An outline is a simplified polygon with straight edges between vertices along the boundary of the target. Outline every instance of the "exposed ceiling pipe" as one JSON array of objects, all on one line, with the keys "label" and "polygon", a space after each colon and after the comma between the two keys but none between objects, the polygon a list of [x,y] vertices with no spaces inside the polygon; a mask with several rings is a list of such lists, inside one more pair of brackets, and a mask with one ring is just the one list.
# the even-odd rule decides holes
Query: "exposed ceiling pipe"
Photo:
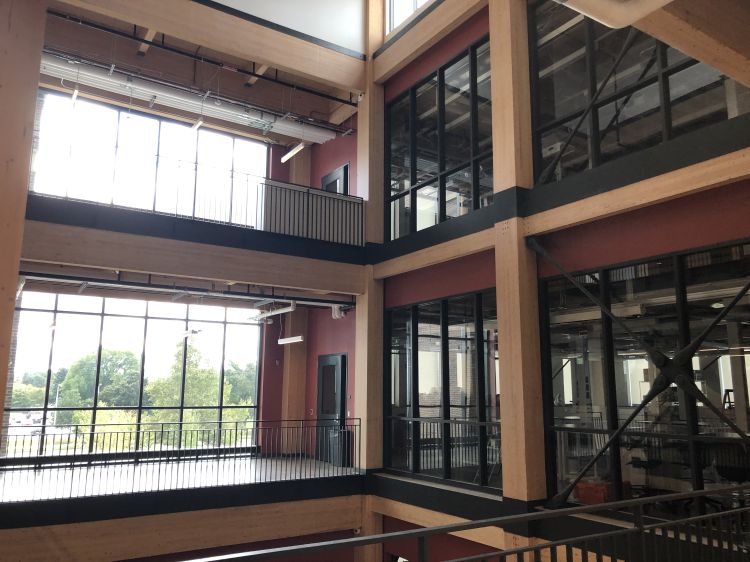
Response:
[{"label": "exposed ceiling pipe", "polygon": [[91,63],[69,59],[46,53],[42,57],[40,69],[42,74],[122,95],[199,115],[203,117],[211,117],[265,131],[269,131],[313,143],[322,144],[337,137],[334,132],[323,128],[283,118],[235,103],[220,102],[217,106],[206,93],[192,92],[158,83],[145,78],[137,77],[110,68],[106,69]]},{"label": "exposed ceiling pipe", "polygon": [[555,0],[556,2],[572,9],[611,28],[621,28],[629,26],[669,4],[672,0]]}]

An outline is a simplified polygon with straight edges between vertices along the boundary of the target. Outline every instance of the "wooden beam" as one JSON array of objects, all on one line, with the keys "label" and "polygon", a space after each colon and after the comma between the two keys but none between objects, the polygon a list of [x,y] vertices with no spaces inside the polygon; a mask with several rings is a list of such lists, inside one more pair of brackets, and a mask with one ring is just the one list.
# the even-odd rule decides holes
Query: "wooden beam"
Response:
[{"label": "wooden beam", "polygon": [[255,67],[253,71],[256,75],[250,76],[245,83],[245,87],[249,87],[256,83],[259,79],[259,76],[255,76],[258,75],[264,75],[270,67],[266,64],[261,64],[256,69]]},{"label": "wooden beam", "polygon": [[14,0],[0,0],[0,70],[0,121],[2,128],[0,139],[0,404],[4,405],[11,358],[11,348],[22,241],[24,234],[24,221],[32,148],[39,67],[44,38],[46,2],[39,0],[20,1]]},{"label": "wooden beam", "polygon": [[363,266],[293,256],[137,235],[26,220],[22,257],[28,261],[104,269],[137,272],[174,277],[182,277],[267,286],[272,286],[353,294],[363,293]]},{"label": "wooden beam", "polygon": [[750,149],[745,149],[634,183],[630,185],[536,214],[525,220],[526,235],[537,235],[551,232],[685,196],[750,178]]},{"label": "wooden beam", "polygon": [[195,2],[186,2],[182,0],[141,0],[134,2],[127,0],[62,0],[67,4],[144,27],[157,29],[170,36],[188,41],[222,53],[277,68],[319,83],[352,91],[362,91],[364,82],[364,61],[340,52],[320,46],[291,35],[254,23]]},{"label": "wooden beam", "polygon": [[[143,39],[148,42],[152,42],[157,32],[155,28],[148,28],[145,33]],[[144,57],[150,46],[150,43],[141,43],[138,49],[137,54]]]},{"label": "wooden beam", "polygon": [[362,455],[362,469],[382,468],[383,446],[383,345],[383,282],[374,278],[372,266],[365,266],[365,292],[357,297],[356,308],[355,353],[355,416],[360,419],[362,424],[360,429],[361,443],[358,449]]},{"label": "wooden beam", "polygon": [[333,109],[330,114],[328,120],[331,124],[340,125],[345,121],[354,115],[358,111],[358,107],[340,103],[332,102]]},{"label": "wooden beam", "polygon": [[541,414],[542,401],[540,345],[536,255],[526,246],[523,219],[515,218],[495,224],[496,287],[500,368],[501,453],[503,461],[503,496],[525,501],[539,500],[546,497],[546,473],[543,420]]},{"label": "wooden beam", "polygon": [[374,279],[383,279],[411,271],[434,265],[494,248],[495,236],[493,227],[485,230],[456,239],[445,242],[402,256],[385,261],[374,265]]},{"label": "wooden beam", "polygon": [[489,0],[489,7],[492,80],[492,125],[493,147],[493,188],[495,192],[515,187],[531,188],[533,184],[533,166],[530,92],[528,27],[527,18],[528,6],[526,0]]},{"label": "wooden beam", "polygon": [[712,2],[708,0],[675,0],[663,8],[635,23],[636,27],[690,56],[714,67],[745,85],[750,87],[750,42],[747,35],[750,24],[750,4],[745,0],[723,0],[719,2]]},{"label": "wooden beam", "polygon": [[307,500],[218,509],[201,510],[150,516],[111,519],[102,521],[0,530],[0,539],[3,545],[3,558],[9,560],[42,560],[107,561],[156,556],[299,536],[359,528],[362,523],[362,496],[344,496],[333,498]]},{"label": "wooden beam", "polygon": [[[431,527],[468,522],[463,518],[415,506],[410,504],[376,496],[369,496],[371,509],[377,513],[422,527]],[[480,529],[449,533],[460,538],[499,549],[506,549],[505,533],[501,528],[489,527]]]},{"label": "wooden beam", "polygon": [[374,71],[373,76],[376,83],[383,83],[410,63],[430,49],[448,34],[478,12],[487,5],[488,0],[448,0],[441,3],[433,10],[391,44],[374,59]]}]

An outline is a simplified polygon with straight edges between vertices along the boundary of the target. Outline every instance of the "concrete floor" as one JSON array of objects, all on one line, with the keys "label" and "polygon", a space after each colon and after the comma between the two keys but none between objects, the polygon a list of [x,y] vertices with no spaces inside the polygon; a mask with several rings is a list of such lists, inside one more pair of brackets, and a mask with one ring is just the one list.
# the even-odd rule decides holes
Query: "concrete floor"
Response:
[{"label": "concrete floor", "polygon": [[163,490],[173,490],[341,476],[357,474],[357,469],[337,466],[314,459],[294,457],[262,458],[252,457],[238,457],[225,459],[182,460],[178,462],[150,462],[114,464],[104,466],[48,467],[38,470],[24,468],[0,470],[0,503],[122,494]]}]

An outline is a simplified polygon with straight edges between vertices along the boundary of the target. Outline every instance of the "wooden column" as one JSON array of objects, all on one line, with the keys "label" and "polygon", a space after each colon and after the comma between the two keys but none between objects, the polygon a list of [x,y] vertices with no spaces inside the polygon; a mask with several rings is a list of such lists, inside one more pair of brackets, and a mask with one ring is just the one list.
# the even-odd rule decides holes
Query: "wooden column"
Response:
[{"label": "wooden column", "polygon": [[384,344],[383,337],[383,282],[373,278],[373,266],[365,266],[365,292],[357,297],[356,304],[355,375],[355,417],[361,418],[360,441],[357,446],[361,456],[361,467],[367,469],[382,468],[383,446],[383,355]]},{"label": "wooden column", "polygon": [[[379,534],[383,533],[383,516],[374,510],[373,501],[373,496],[362,496],[362,524],[360,530],[361,535],[365,536]],[[382,562],[383,558],[383,543],[357,548],[355,551],[355,562]]]},{"label": "wooden column", "polygon": [[[305,416],[305,402],[307,371],[307,340],[308,310],[304,308],[299,308],[292,312],[275,318],[274,321],[284,321],[284,337],[300,336],[304,337],[302,342],[284,345],[284,355],[281,402],[281,420],[303,420]],[[301,431],[295,430],[292,423],[287,422],[281,430],[283,452],[288,453],[295,452],[302,437]]]},{"label": "wooden column", "polygon": [[533,169],[528,39],[527,24],[527,0],[489,0],[489,17],[492,79],[492,108],[494,192],[500,191],[517,186],[528,188],[533,187]]},{"label": "wooden column", "polygon": [[[504,496],[529,501],[546,497],[544,430],[542,413],[541,369],[536,255],[525,245],[525,224],[523,218],[513,218],[495,225],[496,284],[499,333],[501,443]],[[489,0],[491,59],[493,77],[492,104],[494,191],[498,192],[519,187],[532,188],[533,174],[527,19],[527,2],[523,0]]]},{"label": "wooden column", "polygon": [[382,45],[384,33],[384,0],[367,0],[366,24],[367,58],[365,91],[358,104],[357,125],[357,193],[365,199],[365,237],[367,242],[383,243],[384,207],[384,101],[383,86],[374,81],[374,72],[373,53]]},{"label": "wooden column", "polygon": [[310,186],[311,174],[311,146],[306,146],[302,151],[298,153],[289,160],[290,170],[289,181],[292,183],[305,186]]},{"label": "wooden column", "polygon": [[37,89],[46,15],[46,2],[39,0],[0,0],[0,120],[2,132],[0,136],[0,406],[4,405],[8,378],[10,374],[9,364],[12,358],[10,353],[15,302],[18,285],[18,278],[32,147]]}]

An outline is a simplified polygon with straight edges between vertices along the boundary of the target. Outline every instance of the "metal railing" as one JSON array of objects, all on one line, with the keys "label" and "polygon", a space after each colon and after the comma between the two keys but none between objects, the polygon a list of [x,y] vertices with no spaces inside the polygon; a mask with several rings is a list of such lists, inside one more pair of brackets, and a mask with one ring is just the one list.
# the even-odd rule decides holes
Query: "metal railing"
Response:
[{"label": "metal railing", "polygon": [[[594,515],[599,524],[610,522],[612,530],[552,541],[530,540],[536,544],[450,560],[450,562],[521,562],[529,561],[576,562],[583,561],[660,562],[666,560],[681,561],[750,561],[750,485],[706,491],[699,491],[555,510],[542,510],[532,513],[418,529],[294,546],[214,556],[200,559],[218,562],[225,560],[240,561],[267,560],[297,556],[301,560],[315,552],[328,552],[331,560],[336,560],[336,550],[361,548],[372,545],[409,541],[416,544],[417,557],[411,562],[427,562],[431,560],[446,560],[430,550],[430,539],[438,536],[483,528],[494,528],[501,539],[505,528],[525,526],[533,531],[543,525],[552,529],[562,519],[579,518],[583,523]],[[701,514],[670,518],[665,516],[672,507],[691,505]],[[200,560],[186,557],[181,560]]]},{"label": "metal railing", "polygon": [[79,201],[115,208],[224,224],[268,232],[355,246],[364,246],[364,202],[362,198],[269,179],[245,173],[216,171],[207,175],[206,185],[202,187],[192,179],[186,186],[175,172],[174,184],[162,185],[158,181],[152,191],[137,198],[129,197],[116,186],[115,191],[52,189],[48,184],[40,185],[32,182],[30,191],[35,195]]},{"label": "metal railing", "polygon": [[197,488],[355,475],[360,471],[360,419],[349,419],[339,422],[308,420],[192,422],[152,422],[139,424],[104,424],[57,426],[53,428],[32,427],[14,428],[0,440],[0,502],[8,502],[133,493],[138,492]]}]

